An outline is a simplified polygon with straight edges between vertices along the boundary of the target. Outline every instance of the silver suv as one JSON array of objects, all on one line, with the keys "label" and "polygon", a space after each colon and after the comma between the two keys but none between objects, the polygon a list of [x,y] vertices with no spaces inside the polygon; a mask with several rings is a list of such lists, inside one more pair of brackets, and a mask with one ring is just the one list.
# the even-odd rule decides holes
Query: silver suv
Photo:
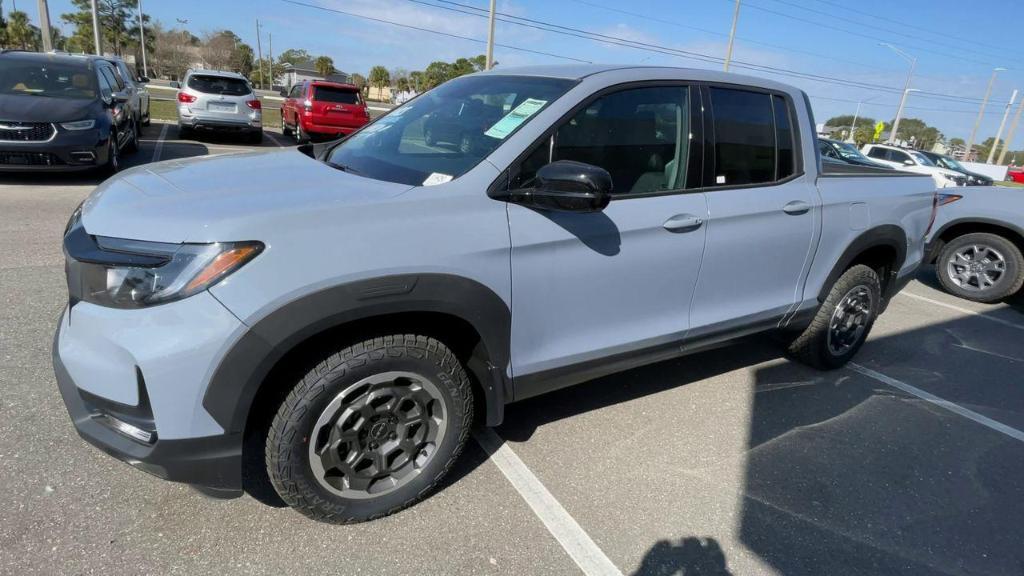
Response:
[{"label": "silver suv", "polygon": [[171,86],[180,90],[177,94],[179,137],[190,138],[195,130],[242,132],[249,135],[250,140],[257,143],[262,141],[262,105],[246,78],[238,73],[203,70],[189,70],[181,83],[172,82]]}]

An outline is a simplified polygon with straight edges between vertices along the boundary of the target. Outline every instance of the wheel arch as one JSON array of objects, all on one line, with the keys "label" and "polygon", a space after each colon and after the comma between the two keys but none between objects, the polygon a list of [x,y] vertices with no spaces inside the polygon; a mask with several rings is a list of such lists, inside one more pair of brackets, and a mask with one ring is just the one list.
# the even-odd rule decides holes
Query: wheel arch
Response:
[{"label": "wheel arch", "polygon": [[881,275],[883,300],[888,300],[892,286],[896,286],[895,277],[906,259],[907,247],[907,238],[903,229],[895,225],[881,225],[863,232],[848,245],[830,272],[818,293],[818,302],[824,302],[834,284],[843,273],[851,267],[858,264],[864,264],[880,272],[885,272],[885,276]]},{"label": "wheel arch", "polygon": [[927,263],[933,263],[937,260],[938,256],[944,245],[954,238],[971,233],[992,233],[1003,237],[1018,247],[1024,254],[1024,230],[1020,227],[1005,221],[991,218],[978,217],[956,219],[946,223],[933,234],[926,253],[926,259]]}]

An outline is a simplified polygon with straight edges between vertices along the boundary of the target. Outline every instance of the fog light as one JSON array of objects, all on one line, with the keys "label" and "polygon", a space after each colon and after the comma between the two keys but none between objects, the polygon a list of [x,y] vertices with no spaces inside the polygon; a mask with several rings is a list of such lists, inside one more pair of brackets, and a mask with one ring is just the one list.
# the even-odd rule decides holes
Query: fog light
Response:
[{"label": "fog light", "polygon": [[78,151],[70,153],[71,159],[76,162],[83,163],[91,163],[95,161],[95,153],[91,151]]},{"label": "fog light", "polygon": [[101,414],[94,417],[98,422],[119,433],[129,438],[142,443],[151,444],[155,438],[155,433],[144,430],[107,414]]}]

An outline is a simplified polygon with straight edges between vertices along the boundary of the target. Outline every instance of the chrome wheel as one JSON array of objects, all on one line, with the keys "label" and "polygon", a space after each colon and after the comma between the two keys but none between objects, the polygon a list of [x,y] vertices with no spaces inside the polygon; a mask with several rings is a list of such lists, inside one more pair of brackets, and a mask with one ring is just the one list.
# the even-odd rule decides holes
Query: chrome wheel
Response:
[{"label": "chrome wheel", "polygon": [[851,350],[860,340],[868,327],[874,307],[874,301],[871,291],[867,286],[859,285],[847,292],[836,307],[830,319],[827,341],[828,351],[834,356],[842,356]]},{"label": "chrome wheel", "polygon": [[994,287],[1004,277],[1007,265],[1006,260],[1001,252],[985,244],[969,244],[955,251],[948,259],[946,265],[946,271],[950,280],[964,290],[974,292],[985,291]]},{"label": "chrome wheel", "polygon": [[308,457],[313,474],[321,486],[333,493],[346,498],[359,499],[373,498],[394,491],[416,477],[431,459],[444,436],[447,425],[447,416],[441,392],[436,384],[424,376],[410,372],[390,371],[364,378],[344,389],[324,409],[310,433]]}]

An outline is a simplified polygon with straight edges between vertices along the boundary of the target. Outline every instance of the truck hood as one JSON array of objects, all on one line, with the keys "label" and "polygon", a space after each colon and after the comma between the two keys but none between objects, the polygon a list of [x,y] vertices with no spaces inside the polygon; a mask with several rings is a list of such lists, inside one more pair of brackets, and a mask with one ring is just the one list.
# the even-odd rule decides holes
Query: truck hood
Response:
[{"label": "truck hood", "polygon": [[409,190],[411,186],[369,179],[337,170],[294,149],[280,151],[258,152],[215,157],[208,156],[166,161],[134,168],[105,181],[82,204],[82,221],[87,232],[94,235],[172,243],[258,240],[266,236],[273,218],[286,214],[307,213],[321,215],[342,210],[349,205],[379,202]]}]

